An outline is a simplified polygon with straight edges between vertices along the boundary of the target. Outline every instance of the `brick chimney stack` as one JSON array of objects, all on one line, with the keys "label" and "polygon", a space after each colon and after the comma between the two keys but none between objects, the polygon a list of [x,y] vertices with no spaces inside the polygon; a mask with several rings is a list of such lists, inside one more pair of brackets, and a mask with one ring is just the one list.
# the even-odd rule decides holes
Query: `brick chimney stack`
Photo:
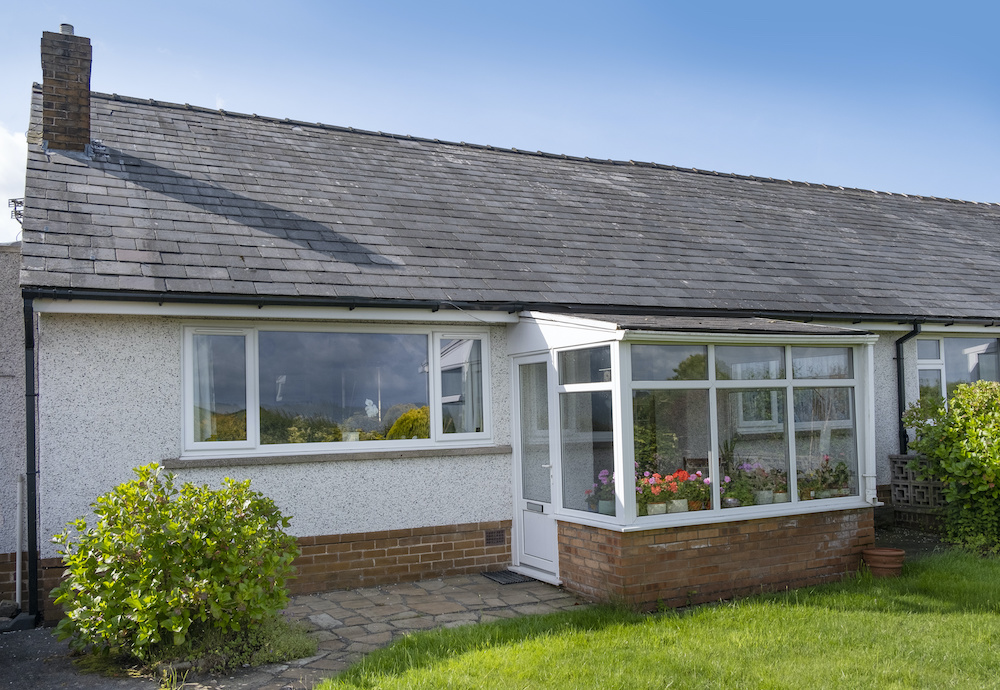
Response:
[{"label": "brick chimney stack", "polygon": [[41,41],[41,59],[43,75],[43,111],[42,138],[46,140],[50,149],[77,151],[83,151],[90,142],[90,85],[92,54],[90,39],[74,36],[72,24],[61,24],[60,33],[44,32]]}]

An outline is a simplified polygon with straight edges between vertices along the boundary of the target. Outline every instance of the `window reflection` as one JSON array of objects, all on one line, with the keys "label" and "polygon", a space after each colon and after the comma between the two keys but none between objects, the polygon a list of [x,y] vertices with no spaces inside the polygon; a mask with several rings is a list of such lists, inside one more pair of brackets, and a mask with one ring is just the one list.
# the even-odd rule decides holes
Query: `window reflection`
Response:
[{"label": "window reflection", "polygon": [[470,433],[483,431],[482,343],[480,339],[442,339],[440,345],[441,390],[442,400],[442,420],[444,433]]},{"label": "window reflection", "polygon": [[716,359],[717,378],[721,380],[759,380],[784,378],[785,374],[784,357],[784,346],[718,346],[715,349]]},{"label": "window reflection", "polygon": [[426,335],[412,334],[286,332],[262,331],[258,334],[261,444],[310,443],[396,439],[429,438],[428,339]]},{"label": "window reflection", "polygon": [[193,338],[194,442],[243,441],[247,439],[247,424],[245,335],[209,335],[195,334]]}]

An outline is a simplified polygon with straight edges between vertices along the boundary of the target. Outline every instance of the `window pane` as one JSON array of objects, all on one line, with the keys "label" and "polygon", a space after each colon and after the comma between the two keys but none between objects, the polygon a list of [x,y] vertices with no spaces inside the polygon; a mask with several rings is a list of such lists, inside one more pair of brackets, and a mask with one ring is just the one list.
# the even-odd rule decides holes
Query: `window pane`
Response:
[{"label": "window pane", "polygon": [[918,369],[919,379],[919,396],[921,400],[934,401],[942,401],[941,384],[941,371],[937,369]]},{"label": "window pane", "polygon": [[[694,500],[701,499],[702,508],[710,508],[710,484],[704,483],[709,477],[709,459],[711,446],[708,390],[686,390],[652,391],[638,390],[633,392],[634,441],[635,452],[637,505],[638,515],[655,514],[660,511],[681,512],[693,507],[686,502],[689,495]],[[680,503],[666,505],[658,509],[655,505],[676,500]],[[686,480],[698,483],[687,485]],[[688,475],[695,475],[696,479],[690,479]],[[696,472],[702,473],[699,479]]]},{"label": "window pane", "polygon": [[851,348],[845,347],[792,347],[792,356],[793,377],[799,379],[848,379],[853,378],[853,361]]},{"label": "window pane", "polygon": [[246,409],[246,354],[245,335],[201,335],[195,334],[193,338],[194,442],[230,441],[247,441]]},{"label": "window pane", "polygon": [[602,347],[569,351],[559,353],[558,359],[559,367],[559,384],[567,384],[601,382],[611,381],[611,368],[610,347],[604,346]]},{"label": "window pane", "polygon": [[522,497],[528,500],[549,503],[551,499],[548,405],[547,363],[542,362],[519,365],[519,386],[521,449]]},{"label": "window pane", "polygon": [[795,442],[797,466],[797,477],[800,500],[856,495],[859,491],[853,388],[804,388],[795,390]]},{"label": "window pane", "polygon": [[632,381],[707,380],[707,347],[694,345],[631,345]]},{"label": "window pane", "polygon": [[918,360],[940,360],[940,341],[935,339],[934,340],[926,339],[917,339],[917,356]]},{"label": "window pane", "polygon": [[608,514],[615,514],[615,505],[613,471],[612,399],[610,390],[593,392],[567,393],[560,394],[560,420],[561,432],[563,505],[570,509],[599,511]]},{"label": "window pane", "polygon": [[443,433],[470,433],[483,431],[483,394],[481,344],[481,339],[455,339],[453,340],[441,340],[440,347],[442,409]]},{"label": "window pane", "polygon": [[719,346],[715,347],[717,379],[751,380],[778,379],[785,377],[784,356],[784,348],[780,346]]},{"label": "window pane", "polygon": [[717,394],[719,431],[722,508],[732,508],[788,501],[788,479],[789,463],[787,429],[785,419],[786,391],[782,389],[748,389],[744,390],[719,390]]},{"label": "window pane", "polygon": [[258,334],[261,444],[270,444],[429,438],[428,349],[427,336],[365,333],[262,332]]},{"label": "window pane", "polygon": [[996,381],[1000,380],[1000,361],[998,357],[997,340],[981,338],[944,338],[947,396],[951,397],[956,386],[963,383],[969,383],[980,380]]}]

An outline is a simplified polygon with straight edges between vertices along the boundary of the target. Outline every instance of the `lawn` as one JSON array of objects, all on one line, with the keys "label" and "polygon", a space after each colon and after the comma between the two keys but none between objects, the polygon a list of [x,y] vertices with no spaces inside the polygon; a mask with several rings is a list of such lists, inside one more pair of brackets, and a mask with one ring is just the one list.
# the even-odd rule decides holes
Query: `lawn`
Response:
[{"label": "lawn", "polygon": [[601,688],[1000,688],[1000,561],[953,552],[907,564],[902,578],[878,581],[866,574],[835,584],[696,608],[690,611],[645,615],[604,607],[414,634],[368,657],[316,690],[343,688]]}]

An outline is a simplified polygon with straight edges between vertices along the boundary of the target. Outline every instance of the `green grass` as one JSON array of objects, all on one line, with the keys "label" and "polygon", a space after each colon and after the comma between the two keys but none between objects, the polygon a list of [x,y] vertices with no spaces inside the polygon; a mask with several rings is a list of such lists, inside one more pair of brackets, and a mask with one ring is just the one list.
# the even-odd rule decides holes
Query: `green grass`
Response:
[{"label": "green grass", "polygon": [[876,580],[866,574],[835,584],[702,607],[686,612],[648,616],[606,607],[414,634],[370,655],[338,677],[319,685],[317,690],[340,688],[593,688],[911,688],[1000,688],[1000,561],[951,552],[908,564],[899,580]]}]

